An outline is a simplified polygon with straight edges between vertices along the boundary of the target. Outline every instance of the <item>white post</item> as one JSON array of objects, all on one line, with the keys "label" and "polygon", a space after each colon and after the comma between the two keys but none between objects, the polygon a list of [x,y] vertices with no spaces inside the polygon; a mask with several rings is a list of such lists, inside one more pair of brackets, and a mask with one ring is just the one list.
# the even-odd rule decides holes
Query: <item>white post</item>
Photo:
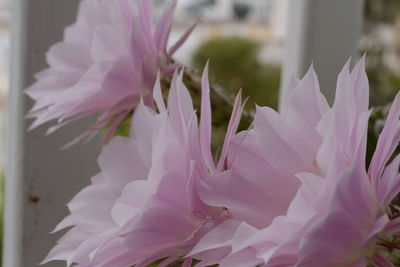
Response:
[{"label": "white post", "polygon": [[282,99],[292,74],[298,77],[302,77],[313,62],[318,75],[322,91],[331,103],[333,103],[337,74],[348,59],[356,56],[358,42],[361,30],[364,2],[364,0],[290,0],[289,17],[287,28],[285,55],[282,78],[280,104],[282,104]]},{"label": "white post", "polygon": [[[46,255],[60,235],[52,235],[48,234],[67,213],[65,205],[76,192],[89,182],[89,177],[96,172],[96,159],[98,151],[94,143],[81,149],[77,147],[64,151],[59,151],[59,147],[81,132],[88,122],[82,122],[66,128],[50,136],[44,136],[44,127],[27,133],[26,130],[29,123],[24,117],[32,103],[23,92],[24,88],[33,82],[33,74],[45,68],[45,53],[51,44],[61,40],[64,26],[74,21],[79,0],[13,0],[11,55],[12,55],[10,103],[8,134],[8,160],[6,176],[4,246],[3,257],[3,267],[25,267],[36,266]],[[64,266],[66,263],[55,262],[44,265],[49,267]]]}]

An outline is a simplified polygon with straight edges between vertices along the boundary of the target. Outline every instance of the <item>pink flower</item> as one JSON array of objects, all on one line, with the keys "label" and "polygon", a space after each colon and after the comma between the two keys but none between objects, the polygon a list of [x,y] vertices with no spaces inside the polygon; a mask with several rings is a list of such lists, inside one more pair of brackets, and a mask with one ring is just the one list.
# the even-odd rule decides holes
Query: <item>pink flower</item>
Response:
[{"label": "pink flower", "polygon": [[[190,95],[182,82],[182,74],[173,76],[167,109],[162,98],[160,85],[158,81],[154,91],[154,98],[159,114],[148,108],[141,102],[134,113],[130,138],[120,137],[113,138],[100,155],[99,162],[101,173],[93,179],[92,184],[80,192],[69,204],[71,214],[62,221],[56,230],[73,226],[50,253],[46,261],[58,259],[76,263],[80,266],[145,266],[154,261],[165,258],[164,266],[186,255],[204,234],[228,219],[224,209],[207,205],[198,197],[197,188],[200,181],[207,178],[212,174],[226,172],[226,158],[231,138],[236,131],[242,109],[240,96],[237,97],[219,162],[215,164],[210,150],[211,134],[211,109],[209,95],[208,73],[206,68],[202,81],[202,96],[201,117],[199,125]],[[193,259],[189,257],[184,260],[189,267]]]},{"label": "pink flower", "polygon": [[381,134],[367,174],[363,165],[365,161],[365,150],[359,148],[356,163],[350,170],[344,171],[335,189],[327,211],[306,234],[300,247],[299,260],[298,266],[315,266],[319,265],[328,266],[366,266],[368,263],[384,267],[394,266],[385,256],[394,248],[399,245],[394,235],[400,231],[400,218],[391,212],[391,203],[400,191],[400,155],[389,161],[400,140],[400,93],[393,103],[384,128]]},{"label": "pink flower", "polygon": [[[219,259],[214,259],[223,266],[246,266],[243,262],[234,265],[235,258],[247,258],[249,266],[263,263],[261,259],[256,257],[256,250],[252,248],[247,248],[240,250],[240,254],[232,254],[236,246],[242,246],[253,229],[260,230],[268,227],[280,216],[285,215],[291,202],[299,189],[301,182],[295,175],[300,172],[308,170],[318,171],[317,152],[323,141],[316,128],[318,124],[328,111],[328,105],[319,90],[317,78],[315,73],[311,68],[302,81],[293,80],[291,89],[286,100],[286,104],[282,115],[267,107],[258,107],[252,129],[240,133],[234,137],[229,154],[228,164],[236,175],[233,180],[228,176],[214,177],[206,180],[199,190],[201,199],[210,205],[226,207],[228,211],[236,222],[235,227],[228,225],[226,230],[222,227],[210,232],[204,237],[191,253],[195,256],[204,250],[198,248],[217,247],[224,247],[227,253]],[[212,237],[218,235],[217,231],[226,233],[224,239],[218,240]],[[276,236],[280,232],[284,228],[270,232]],[[280,222],[277,227],[285,227]]]},{"label": "pink flower", "polygon": [[175,64],[171,57],[189,35],[193,28],[189,29],[179,41],[171,49],[167,50],[167,44],[171,28],[173,14],[177,1],[171,1],[154,30],[152,26],[152,1],[144,0],[83,0],[80,6],[76,23],[66,28],[63,41],[52,46],[47,55],[47,61],[50,67],[36,75],[37,81],[25,91],[36,103],[29,113],[29,117],[35,118],[31,129],[57,118],[58,122],[55,126],[48,128],[48,134],[75,120],[94,114],[98,116],[97,122],[86,132],[73,141],[78,142],[93,135],[106,126],[110,126],[110,130],[105,139],[110,138],[114,130],[126,117],[130,115],[142,97],[145,104],[150,106],[153,104],[151,91],[159,71],[162,78],[171,75],[179,65]]},{"label": "pink flower", "polygon": [[[396,98],[384,130],[381,136],[367,176],[365,169],[365,157],[367,130],[369,116],[368,105],[368,83],[364,68],[364,60],[361,60],[350,74],[347,64],[339,76],[335,102],[332,108],[328,107],[318,88],[318,83],[312,68],[301,81],[293,80],[280,116],[269,108],[258,108],[253,129],[238,134],[234,139],[228,162],[232,170],[239,174],[240,178],[207,179],[200,191],[200,198],[209,205],[226,207],[234,220],[241,221],[233,226],[222,224],[205,235],[191,253],[196,256],[199,247],[225,248],[226,255],[216,255],[213,260],[221,266],[255,266],[260,263],[269,266],[365,266],[365,262],[372,262],[381,266],[388,263],[378,250],[381,240],[392,240],[392,233],[399,230],[399,219],[389,221],[387,213],[390,203],[400,190],[400,185],[398,169],[400,160],[396,159],[385,169],[390,157],[400,140],[400,96]],[[211,238],[219,234],[224,233],[221,239]]]}]

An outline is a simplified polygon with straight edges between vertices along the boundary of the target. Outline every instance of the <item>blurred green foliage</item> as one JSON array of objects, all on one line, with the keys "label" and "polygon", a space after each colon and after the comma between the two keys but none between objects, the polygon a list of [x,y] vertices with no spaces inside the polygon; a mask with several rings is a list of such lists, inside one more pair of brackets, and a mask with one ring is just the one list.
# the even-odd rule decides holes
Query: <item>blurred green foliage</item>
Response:
[{"label": "blurred green foliage", "polygon": [[[126,117],[116,129],[115,128],[114,136],[121,136],[128,137],[130,136],[130,132],[131,122],[133,114],[131,115]],[[109,129],[109,125],[105,130],[104,134],[106,134]]]},{"label": "blurred green foliage", "polygon": [[[364,39],[367,40],[365,47],[362,47],[362,53],[366,52],[367,58],[367,65],[366,69],[370,84],[370,102],[371,106],[379,106],[384,105],[392,101],[394,97],[400,88],[400,74],[390,69],[387,65],[384,59],[384,54],[387,53],[386,49],[391,49],[399,54],[396,56],[400,59],[400,32],[398,28],[400,25],[400,0],[386,0],[382,1],[372,0],[366,0],[365,4],[363,30]],[[382,25],[390,26],[395,42],[388,44],[376,37],[376,33],[382,30]],[[394,46],[389,48],[388,45]]]},{"label": "blurred green foliage", "polygon": [[[370,89],[370,106],[373,107],[386,105],[392,101],[397,93],[400,89],[400,73],[396,73],[392,71],[381,63],[375,65],[369,64],[366,69],[369,81]],[[370,60],[375,56],[371,55],[372,56],[368,56],[368,60]]]},{"label": "blurred green foliage", "polygon": [[400,11],[400,0],[366,0],[365,4],[364,23],[369,25],[379,23],[392,23],[396,16],[398,16]]},{"label": "blurred green foliage", "polygon": [[[279,66],[262,64],[259,60],[260,45],[256,42],[246,39],[237,37],[226,37],[222,38],[217,38],[207,41],[194,53],[193,60],[193,65],[198,72],[201,73],[208,60],[211,84],[215,85],[221,88],[226,95],[235,96],[241,88],[244,98],[248,97],[247,104],[245,108],[246,112],[251,112],[255,110],[255,104],[262,106],[268,106],[276,109],[278,104],[280,76],[281,72]],[[212,148],[214,152],[218,152],[222,145],[226,129],[231,113],[232,107],[228,105],[222,100],[217,98],[212,98],[213,114],[213,137]],[[251,117],[244,115],[239,126],[239,130],[247,129],[252,121]]]},{"label": "blurred green foliage", "polygon": [[[368,76],[370,88],[370,106],[375,108],[370,118],[368,128],[367,149],[366,166],[369,166],[373,153],[375,150],[379,136],[387,116],[392,101],[400,89],[400,73],[391,69],[385,61],[385,54],[389,48],[399,60],[400,56],[400,0],[384,0],[380,1],[374,0],[366,0],[364,12],[363,38],[367,41],[362,48],[362,53],[366,53],[367,59],[366,71]],[[391,31],[394,42],[385,43],[385,41],[377,37],[376,33],[382,30],[382,26]],[[388,257],[396,266],[400,266],[400,255],[390,254],[384,257]],[[400,206],[400,193],[391,204],[397,208]],[[400,153],[400,146],[396,150],[393,154],[392,158]],[[398,250],[394,251],[398,254]]]},{"label": "blurred green foliage", "polygon": [[265,65],[261,63],[258,58],[260,47],[258,43],[247,39],[236,37],[229,37],[225,38],[220,38],[212,39],[204,43],[195,53],[193,57],[193,64],[198,70],[202,70],[209,59],[210,61],[210,77],[212,82],[222,87],[226,93],[233,95],[237,93],[239,89],[243,89],[244,95],[249,97],[250,108],[254,107],[253,103],[264,106],[269,106],[276,109],[278,102],[280,75],[280,67],[273,65]]}]

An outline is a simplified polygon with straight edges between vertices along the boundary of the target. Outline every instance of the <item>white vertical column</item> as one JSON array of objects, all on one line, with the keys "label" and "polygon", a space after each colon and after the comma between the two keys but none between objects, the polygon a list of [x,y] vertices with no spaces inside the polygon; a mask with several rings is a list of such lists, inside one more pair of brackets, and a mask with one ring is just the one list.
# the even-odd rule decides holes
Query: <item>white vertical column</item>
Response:
[{"label": "white vertical column", "polygon": [[[13,0],[11,56],[12,56],[10,103],[8,134],[8,160],[6,177],[4,249],[3,254],[3,267],[25,267],[36,266],[46,255],[60,235],[52,235],[48,234],[67,213],[65,205],[76,192],[89,182],[89,177],[96,172],[96,159],[98,151],[95,144],[88,145],[82,148],[77,147],[64,151],[57,149],[62,145],[81,132],[88,122],[82,122],[65,128],[50,136],[44,136],[45,129],[41,128],[30,132],[25,132],[29,123],[24,117],[32,103],[23,92],[24,88],[33,82],[32,75],[46,67],[45,60],[45,53],[51,44],[61,40],[64,26],[74,21],[79,0]],[[65,266],[65,263],[53,262],[44,266]]]},{"label": "white vertical column", "polygon": [[361,30],[364,2],[364,0],[291,0],[290,3],[286,39],[285,55],[282,78],[280,104],[292,74],[298,77],[302,77],[313,62],[319,78],[321,89],[330,102],[333,102],[337,75],[342,67],[350,56],[356,56],[358,42]]}]

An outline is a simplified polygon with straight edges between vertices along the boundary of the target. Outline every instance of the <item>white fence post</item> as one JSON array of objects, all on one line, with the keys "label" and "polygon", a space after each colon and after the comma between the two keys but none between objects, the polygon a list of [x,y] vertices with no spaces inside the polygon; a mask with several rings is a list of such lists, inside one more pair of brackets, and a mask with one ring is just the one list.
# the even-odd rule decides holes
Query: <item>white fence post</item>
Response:
[{"label": "white fence post", "polygon": [[313,63],[319,78],[321,89],[331,103],[332,103],[334,96],[337,75],[344,64],[348,60],[350,56],[356,56],[357,46],[361,30],[364,2],[364,0],[291,0],[289,10],[286,40],[285,55],[282,78],[280,104],[282,104],[282,97],[285,93],[286,88],[292,74],[298,77],[302,77],[309,68],[311,63]]},{"label": "white fence post", "polygon": [[[77,147],[64,151],[58,149],[83,129],[88,123],[82,122],[66,128],[50,136],[44,136],[44,128],[26,132],[29,123],[24,117],[32,102],[23,94],[23,89],[33,82],[33,74],[45,68],[45,53],[51,44],[61,40],[64,26],[74,21],[79,0],[13,0],[11,53],[12,57],[10,102],[8,137],[8,160],[6,177],[4,249],[3,262],[3,267],[27,267],[36,266],[46,255],[60,235],[52,235],[48,234],[66,214],[65,203],[85,185],[89,183],[89,179],[96,171],[96,155],[98,151],[95,143],[81,148]],[[50,267],[65,266],[65,263],[55,262],[44,265]]]}]

